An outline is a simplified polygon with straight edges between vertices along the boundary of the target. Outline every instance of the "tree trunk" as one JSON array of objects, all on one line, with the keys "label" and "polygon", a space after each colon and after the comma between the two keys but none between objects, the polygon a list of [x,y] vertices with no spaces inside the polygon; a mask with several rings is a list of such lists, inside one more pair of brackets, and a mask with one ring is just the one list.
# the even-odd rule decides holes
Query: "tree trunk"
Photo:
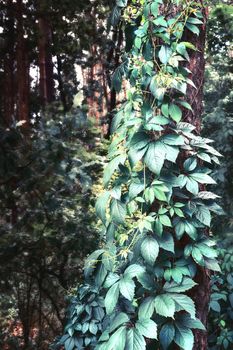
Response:
[{"label": "tree trunk", "polygon": [[23,8],[24,6],[22,0],[17,0],[16,8],[17,30],[17,44],[16,51],[17,73],[17,119],[21,121],[25,121],[26,126],[29,122],[29,67],[28,50],[26,42],[23,21]]},{"label": "tree trunk", "polygon": [[[197,50],[191,52],[188,67],[192,73],[190,75],[190,79],[194,82],[196,89],[190,85],[189,85],[187,93],[187,99],[192,107],[193,111],[189,111],[185,113],[185,121],[186,121],[196,126],[197,133],[199,134],[201,130],[201,119],[203,111],[203,93],[204,81],[205,61],[204,57],[206,33],[207,11],[203,9],[204,23],[201,29],[200,36],[194,35],[190,31],[186,31],[184,41],[188,41],[193,43],[196,46]],[[207,328],[207,322],[210,297],[210,272],[203,268],[199,268],[196,278],[198,285],[197,287],[193,289],[191,296],[194,300],[196,305],[197,316]],[[199,330],[195,330],[195,342],[193,350],[207,350],[208,346],[208,333]],[[206,232],[207,236],[208,232]]]},{"label": "tree trunk", "polygon": [[49,20],[46,15],[45,8],[42,2],[39,9],[39,18],[38,23],[39,35],[38,43],[39,51],[39,58],[40,80],[40,95],[41,101],[43,106],[54,101],[54,88],[53,69],[53,65],[51,48],[52,38],[52,31],[51,26]]},{"label": "tree trunk", "polygon": [[15,56],[14,58],[15,53],[14,48],[15,44],[14,15],[14,5],[12,0],[8,0],[7,5],[7,12],[6,29],[7,39],[6,50],[4,60],[4,92],[3,90],[4,95],[3,102],[4,106],[3,108],[4,114],[4,118],[6,125],[10,125],[12,123],[14,115],[14,104],[15,100],[14,96],[15,92],[14,85],[14,68]]}]

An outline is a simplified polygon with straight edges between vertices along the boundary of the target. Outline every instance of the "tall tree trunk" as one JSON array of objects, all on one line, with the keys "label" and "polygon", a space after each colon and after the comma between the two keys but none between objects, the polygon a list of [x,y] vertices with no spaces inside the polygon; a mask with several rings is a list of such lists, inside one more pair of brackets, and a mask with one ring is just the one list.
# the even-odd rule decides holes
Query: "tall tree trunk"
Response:
[{"label": "tall tree trunk", "polygon": [[29,67],[28,50],[26,42],[23,21],[23,11],[24,5],[22,0],[17,0],[16,8],[17,30],[17,45],[16,50],[17,72],[17,119],[22,121],[23,119],[28,125],[29,121]]},{"label": "tall tree trunk", "polygon": [[[184,41],[188,41],[193,43],[197,49],[196,51],[192,51],[190,55],[190,61],[188,67],[191,71],[190,78],[194,83],[197,89],[189,85],[187,93],[188,101],[192,107],[193,111],[186,112],[185,117],[186,121],[196,126],[197,133],[199,134],[201,130],[201,119],[203,111],[203,92],[204,82],[205,60],[204,56],[206,35],[207,9],[203,8],[204,22],[203,27],[202,25],[200,36],[195,35],[188,31],[185,34]],[[207,328],[207,322],[210,297],[210,272],[204,268],[199,268],[196,278],[198,286],[194,288],[191,295],[195,302],[197,311],[197,316]],[[208,346],[208,333],[199,330],[195,330],[195,344],[193,350],[207,350]],[[207,236],[208,232],[206,232]]]},{"label": "tall tree trunk", "polygon": [[53,65],[51,48],[52,40],[52,31],[50,23],[45,11],[46,11],[43,1],[39,6],[39,18],[38,22],[39,36],[38,44],[39,48],[39,58],[40,80],[40,93],[41,101],[44,107],[48,103],[54,101],[54,88],[53,69]]},{"label": "tall tree trunk", "polygon": [[14,96],[15,92],[14,85],[14,65],[15,59],[14,55],[15,53],[14,48],[15,44],[14,15],[14,5],[12,0],[7,0],[7,11],[6,30],[7,42],[5,55],[4,60],[4,92],[3,90],[4,96],[3,100],[4,108],[3,106],[5,124],[9,125],[12,123],[14,114],[14,104],[15,100]]}]

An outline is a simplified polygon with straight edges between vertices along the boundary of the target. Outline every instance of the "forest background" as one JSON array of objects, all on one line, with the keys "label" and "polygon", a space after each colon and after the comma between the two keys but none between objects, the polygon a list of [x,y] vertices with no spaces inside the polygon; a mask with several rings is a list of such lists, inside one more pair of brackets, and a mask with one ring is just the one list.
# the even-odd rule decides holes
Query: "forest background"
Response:
[{"label": "forest background", "polygon": [[[0,5],[0,152],[0,209],[1,213],[0,242],[0,348],[5,349],[47,349],[56,336],[62,333],[65,322],[65,312],[67,301],[75,297],[77,287],[82,281],[82,269],[85,257],[97,247],[101,234],[100,226],[94,210],[96,198],[102,190],[102,177],[109,141],[113,111],[125,97],[126,86],[120,96],[117,92],[120,82],[119,67],[124,40],[124,31],[119,25],[113,30],[109,25],[109,17],[113,4],[110,0],[65,1],[3,0]],[[233,335],[231,327],[233,317],[233,200],[233,159],[232,155],[233,129],[233,46],[233,7],[230,1],[210,1],[206,53],[205,93],[204,100],[205,110],[202,121],[204,135],[215,140],[215,148],[225,156],[213,175],[218,184],[215,190],[220,197],[219,203],[223,209],[222,215],[214,220],[211,230],[219,242],[219,256],[222,272],[212,277],[211,311],[209,321],[210,336],[209,341],[210,349],[233,349]]]}]

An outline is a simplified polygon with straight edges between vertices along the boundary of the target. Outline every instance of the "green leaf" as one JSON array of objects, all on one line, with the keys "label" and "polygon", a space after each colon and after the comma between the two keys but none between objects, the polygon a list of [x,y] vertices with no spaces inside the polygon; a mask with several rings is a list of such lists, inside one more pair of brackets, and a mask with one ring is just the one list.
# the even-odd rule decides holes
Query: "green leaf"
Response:
[{"label": "green leaf", "polygon": [[193,179],[202,184],[216,184],[215,180],[212,179],[209,175],[202,173],[195,173],[188,175]]},{"label": "green leaf", "polygon": [[106,221],[106,212],[107,204],[109,200],[110,196],[110,192],[108,191],[106,191],[99,197],[96,203],[96,208],[95,206],[96,212],[98,216],[102,221],[104,224]]},{"label": "green leaf", "polygon": [[120,277],[118,274],[110,272],[107,277],[105,281],[104,286],[105,288],[109,288],[114,284],[119,281]]},{"label": "green leaf", "polygon": [[147,297],[147,298],[143,300],[142,304],[140,305],[138,315],[139,315],[139,319],[150,318],[151,318],[154,312],[154,307],[155,309],[154,302],[154,298],[152,297]]},{"label": "green leaf", "polygon": [[126,337],[126,328],[125,326],[121,326],[113,335],[112,334],[107,344],[107,349],[110,350],[123,350],[125,349]]},{"label": "green leaf", "polygon": [[163,225],[168,227],[172,227],[171,221],[169,217],[166,215],[159,215],[159,219],[162,224]]},{"label": "green leaf", "polygon": [[140,319],[140,320],[136,322],[136,329],[138,329],[139,333],[146,337],[146,338],[153,339],[157,339],[157,327],[156,323],[152,320],[147,318],[143,319]]},{"label": "green leaf", "polygon": [[163,235],[162,236],[158,238],[158,242],[160,247],[161,248],[167,251],[169,251],[173,253],[174,253],[174,240],[173,236],[169,233],[163,233]]},{"label": "green leaf", "polygon": [[169,323],[166,324],[162,326],[159,336],[159,338],[160,342],[164,350],[167,350],[169,346],[172,342],[175,336],[175,329],[173,325]]},{"label": "green leaf", "polygon": [[167,64],[172,54],[172,51],[170,47],[168,46],[163,45],[160,50],[158,55],[160,60],[163,64]]},{"label": "green leaf", "polygon": [[169,145],[174,146],[184,145],[185,143],[183,136],[179,135],[172,134],[168,134],[166,135],[161,138],[162,143],[163,141],[164,143]]},{"label": "green leaf", "polygon": [[175,343],[183,349],[185,350],[189,350],[193,349],[194,341],[194,337],[192,332],[190,329],[176,324],[175,335],[175,340],[174,338]]},{"label": "green leaf", "polygon": [[145,163],[150,170],[156,174],[159,175],[163,166],[165,159],[165,154],[163,149],[155,142],[150,144],[146,153],[145,159]]},{"label": "green leaf", "polygon": [[134,281],[126,276],[125,276],[120,280],[119,285],[120,291],[123,296],[130,301],[132,301],[134,296],[135,290],[135,285]]},{"label": "green leaf", "polygon": [[196,217],[200,222],[209,227],[211,222],[211,215],[209,209],[204,206],[199,206],[196,212],[195,213]]},{"label": "green leaf", "polygon": [[195,318],[193,319],[188,315],[182,314],[182,316],[181,314],[177,320],[180,321],[176,323],[180,324],[188,328],[204,330],[204,331],[206,330],[204,325],[203,325],[201,321]]},{"label": "green leaf", "polygon": [[197,35],[201,34],[200,33],[200,32],[199,28],[195,25],[188,23],[186,23],[186,27],[193,33]]},{"label": "green leaf", "polygon": [[192,299],[186,295],[182,294],[172,293],[170,294],[174,301],[176,305],[176,311],[184,310],[188,313],[189,313],[192,318],[195,318],[195,305]]},{"label": "green leaf", "polygon": [[114,284],[108,291],[105,298],[105,306],[107,314],[111,314],[113,311],[118,301],[119,295],[119,284],[118,282]]},{"label": "green leaf", "polygon": [[133,328],[132,328],[127,331],[126,340],[126,349],[129,350],[146,350],[146,343],[144,338],[137,329]]},{"label": "green leaf", "polygon": [[153,265],[155,262],[158,256],[159,252],[159,245],[156,239],[155,239],[151,237],[148,237],[144,239],[141,245],[141,252],[142,256],[148,264]]},{"label": "green leaf", "polygon": [[119,155],[117,156],[109,162],[104,171],[104,176],[103,181],[104,179],[104,185],[106,186],[108,185],[110,181],[112,176],[117,169],[120,164],[124,164],[124,163],[126,159],[126,155],[122,154],[124,155]]},{"label": "green leaf", "polygon": [[116,5],[120,7],[126,7],[128,2],[128,0],[116,0]]},{"label": "green leaf", "polygon": [[216,259],[213,259],[205,258],[205,264],[206,268],[208,268],[210,270],[214,271],[221,272],[221,269]]},{"label": "green leaf", "polygon": [[180,284],[178,284],[174,282],[166,282],[164,286],[164,290],[171,293],[174,292],[181,293],[191,289],[196,285],[198,284],[191,279],[186,277],[184,277],[182,283]]},{"label": "green leaf", "polygon": [[175,309],[175,303],[173,299],[171,298],[169,294],[163,294],[156,296],[156,297],[154,301],[155,305],[155,309],[158,314],[165,317],[174,317]]},{"label": "green leaf", "polygon": [[190,177],[186,177],[186,187],[189,192],[195,195],[197,195],[199,191],[199,187],[198,182],[193,179]]},{"label": "green leaf", "polygon": [[169,114],[172,119],[178,123],[178,121],[179,123],[182,117],[182,112],[180,108],[176,105],[172,103],[172,104],[169,105]]},{"label": "green leaf", "polygon": [[159,6],[158,2],[153,2],[151,5],[151,12],[154,17],[157,17],[159,13]]},{"label": "green leaf", "polygon": [[127,322],[129,322],[129,317],[126,313],[120,312],[113,320],[110,324],[109,332],[111,333],[116,329],[123,324]]},{"label": "green leaf", "polygon": [[132,278],[137,277],[145,273],[145,267],[142,266],[138,264],[133,264],[129,266],[128,266],[125,271],[124,274],[125,278],[126,277]]},{"label": "green leaf", "polygon": [[119,224],[123,224],[125,223],[126,209],[126,205],[120,201],[115,199],[112,199],[111,203],[110,208],[111,217],[114,223]]}]

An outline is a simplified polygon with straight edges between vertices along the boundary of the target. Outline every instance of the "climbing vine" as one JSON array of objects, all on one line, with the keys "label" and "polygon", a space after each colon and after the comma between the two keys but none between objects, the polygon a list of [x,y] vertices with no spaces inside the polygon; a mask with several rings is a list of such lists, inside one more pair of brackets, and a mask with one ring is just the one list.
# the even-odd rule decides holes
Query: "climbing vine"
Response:
[{"label": "climbing vine", "polygon": [[85,283],[78,291],[78,296],[71,302],[69,317],[65,335],[61,338],[59,344],[64,344],[66,350],[81,349],[112,350],[143,350],[152,343],[158,346],[153,349],[167,349],[175,344],[181,349],[192,350],[194,343],[193,329],[205,330],[204,324],[197,318],[195,304],[190,295],[191,289],[196,286],[195,277],[199,268],[219,270],[213,241],[207,236],[211,221],[211,211],[217,209],[213,202],[218,196],[206,190],[206,185],[215,184],[208,166],[218,162],[219,153],[211,146],[211,140],[200,137],[195,127],[184,119],[185,111],[191,111],[192,107],[186,99],[188,85],[195,86],[189,78],[190,71],[186,66],[191,50],[197,50],[193,44],[182,40],[185,29],[199,36],[203,18],[202,10],[197,2],[188,0],[175,0],[171,1],[155,0],[117,0],[112,15],[112,20],[115,24],[120,20],[125,29],[126,51],[122,58],[122,63],[113,76],[113,88],[120,92],[124,75],[127,92],[127,98],[115,115],[112,127],[113,133],[112,142],[109,148],[109,162],[105,170],[104,177],[105,192],[101,195],[96,204],[96,211],[103,224],[103,242],[100,248],[88,257],[85,268]]}]

